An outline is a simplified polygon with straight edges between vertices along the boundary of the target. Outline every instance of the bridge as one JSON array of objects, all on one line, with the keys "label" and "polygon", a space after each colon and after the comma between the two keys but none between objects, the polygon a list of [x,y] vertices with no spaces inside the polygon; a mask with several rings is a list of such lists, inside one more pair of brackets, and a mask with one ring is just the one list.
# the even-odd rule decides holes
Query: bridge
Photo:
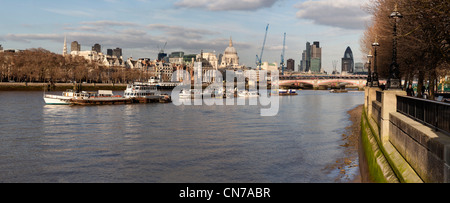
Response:
[{"label": "bridge", "polygon": [[293,75],[289,76],[283,75],[279,77],[279,86],[294,86],[311,87],[315,89],[319,89],[321,87],[357,87],[362,90],[366,85],[367,79],[367,75]]}]

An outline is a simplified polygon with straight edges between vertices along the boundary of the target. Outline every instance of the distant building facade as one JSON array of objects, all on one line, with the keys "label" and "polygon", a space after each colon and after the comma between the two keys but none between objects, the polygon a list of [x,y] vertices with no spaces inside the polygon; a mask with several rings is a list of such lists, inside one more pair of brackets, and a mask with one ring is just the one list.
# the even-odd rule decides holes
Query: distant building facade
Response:
[{"label": "distant building facade", "polygon": [[[81,45],[77,41],[73,41],[71,44],[71,50],[70,55],[76,56],[80,56],[84,58],[89,61],[98,63],[99,65],[108,66],[118,66],[125,67],[127,62],[122,59],[122,49],[120,48],[112,49],[108,49],[107,51],[107,55],[104,55],[101,51],[101,45],[99,44],[95,44],[93,45],[91,50],[85,51],[81,51]],[[64,40],[63,56],[67,55],[67,47],[66,36]]]},{"label": "distant building facade", "polygon": [[219,68],[218,59],[214,52],[204,52],[206,53],[201,52],[203,53],[197,55],[196,59],[198,62],[202,62],[202,67],[205,68],[211,68],[215,70],[216,70]]},{"label": "distant building facade", "polygon": [[118,58],[122,58],[122,49],[117,47],[117,48],[113,50],[113,52],[112,56],[114,57],[114,56]]},{"label": "distant building facade", "polygon": [[288,58],[287,63],[286,71],[294,72],[295,70],[295,60],[293,59],[289,59]]},{"label": "distant building facade", "polygon": [[98,44],[96,44],[92,47],[92,51],[96,51],[97,53],[101,53],[101,45],[97,43]]},{"label": "distant building facade", "polygon": [[184,62],[184,52],[180,51],[176,52],[172,52],[169,56],[169,63],[175,64],[178,65],[182,65]]},{"label": "distant building facade", "polygon": [[81,46],[77,41],[73,41],[71,44],[71,52],[77,51],[77,52],[81,51]]}]

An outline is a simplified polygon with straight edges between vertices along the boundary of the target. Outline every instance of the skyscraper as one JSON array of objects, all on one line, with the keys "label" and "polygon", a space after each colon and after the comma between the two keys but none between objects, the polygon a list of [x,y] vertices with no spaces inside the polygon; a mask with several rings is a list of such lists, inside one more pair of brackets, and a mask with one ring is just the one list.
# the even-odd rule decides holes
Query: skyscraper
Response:
[{"label": "skyscraper", "polygon": [[321,72],[321,52],[322,48],[320,48],[320,44],[318,41],[314,41],[312,46],[308,41],[306,44],[306,50],[304,50],[302,54],[302,58],[300,67],[300,71],[307,72],[312,72],[316,73]]},{"label": "skyscraper", "polygon": [[81,49],[81,45],[76,41],[73,41],[71,44],[71,51],[78,51],[78,53]]},{"label": "skyscraper", "polygon": [[346,52],[345,50],[344,57],[342,59],[342,67],[341,72],[342,74],[353,73],[354,71],[354,61],[352,51],[350,47],[347,47]]},{"label": "skyscraper", "polygon": [[295,60],[293,59],[288,59],[287,62],[287,66],[286,71],[294,72],[295,70]]},{"label": "skyscraper", "polygon": [[316,73],[322,72],[321,71],[321,50],[320,45],[318,41],[315,41],[311,47],[311,51],[310,68],[311,72]]},{"label": "skyscraper", "polygon": [[304,71],[305,69],[305,72],[309,72],[310,68],[311,56],[311,49],[310,51],[311,47],[310,42],[308,42],[306,43],[305,58],[306,56],[305,60],[306,64]]},{"label": "skyscraper", "polygon": [[118,57],[116,58],[121,58],[122,56],[122,49],[121,48],[117,48],[113,50],[113,54],[111,55]]},{"label": "skyscraper", "polygon": [[92,47],[92,51],[96,51],[97,53],[101,53],[101,45],[97,43],[98,44],[96,44]]},{"label": "skyscraper", "polygon": [[113,49],[107,49],[107,55],[112,57],[113,55]]}]

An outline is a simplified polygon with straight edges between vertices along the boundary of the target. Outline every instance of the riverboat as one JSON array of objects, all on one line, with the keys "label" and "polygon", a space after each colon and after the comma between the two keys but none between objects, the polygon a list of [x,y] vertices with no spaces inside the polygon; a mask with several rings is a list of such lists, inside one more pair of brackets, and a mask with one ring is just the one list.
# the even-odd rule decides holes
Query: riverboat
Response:
[{"label": "riverboat", "polygon": [[119,95],[114,95],[112,90],[98,90],[98,92],[89,92],[85,91],[77,92],[73,90],[66,90],[60,95],[53,95],[44,93],[44,100],[47,105],[91,105],[114,104],[126,104],[133,103],[133,100],[129,98],[125,98]]},{"label": "riverboat", "polygon": [[279,89],[281,90],[278,90],[278,95],[281,96],[286,96],[297,95],[299,94],[295,91],[297,90],[291,89],[287,90],[283,89]]},{"label": "riverboat", "polygon": [[84,91],[73,93],[73,97],[69,102],[74,105],[102,105],[121,104],[129,104],[133,103],[133,100],[129,98],[126,98],[120,95],[114,95],[112,91],[113,90],[98,90],[98,92],[92,92]]},{"label": "riverboat", "polygon": [[331,92],[329,93],[346,93],[349,91],[345,89],[333,89],[329,91]]},{"label": "riverboat", "polygon": [[73,97],[73,91],[66,91],[62,93],[62,95],[44,94],[43,98],[45,103],[48,105],[70,105],[70,101]]},{"label": "riverboat", "polygon": [[124,96],[125,98],[129,98],[136,102],[137,103],[145,103],[156,102],[158,101],[164,103],[169,102],[171,101],[170,97],[166,94],[161,94],[159,90],[158,89],[159,86],[155,84],[150,83],[146,83],[136,82],[135,83],[127,85],[127,87],[125,91],[124,92]]},{"label": "riverboat", "polygon": [[238,91],[238,93],[237,93],[239,97],[259,97],[259,95],[258,91],[254,91],[242,90],[243,91]]},{"label": "riverboat", "polygon": [[203,94],[202,90],[192,89],[184,89],[180,91],[179,96],[180,99],[185,99],[198,98],[202,98],[204,93]]}]

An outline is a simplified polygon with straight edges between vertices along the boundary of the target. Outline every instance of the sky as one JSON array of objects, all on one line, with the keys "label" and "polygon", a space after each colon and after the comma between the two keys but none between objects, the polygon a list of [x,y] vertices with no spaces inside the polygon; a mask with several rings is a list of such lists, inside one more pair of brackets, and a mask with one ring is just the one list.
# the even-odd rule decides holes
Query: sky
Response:
[{"label": "sky", "polygon": [[66,35],[69,49],[71,41],[78,41],[81,45],[81,50],[90,50],[95,43],[100,43],[105,54],[107,49],[121,47],[125,58],[148,58],[155,59],[160,48],[166,43],[165,52],[183,51],[187,54],[197,54],[201,52],[214,52],[218,55],[228,47],[230,36],[243,65],[255,67],[256,55],[260,55],[265,33],[266,24],[270,24],[262,61],[280,63],[283,44],[283,36],[286,32],[285,59],[293,58],[297,67],[307,42],[319,41],[322,48],[322,69],[330,73],[333,69],[332,61],[338,61],[338,69],[347,46],[351,47],[356,62],[363,62],[367,53],[361,53],[359,41],[367,25],[370,24],[371,16],[361,8],[371,0],[169,0],[163,1],[145,0],[40,0],[0,0],[0,43],[4,49],[16,49],[43,48],[56,53],[62,53],[64,40]]}]

